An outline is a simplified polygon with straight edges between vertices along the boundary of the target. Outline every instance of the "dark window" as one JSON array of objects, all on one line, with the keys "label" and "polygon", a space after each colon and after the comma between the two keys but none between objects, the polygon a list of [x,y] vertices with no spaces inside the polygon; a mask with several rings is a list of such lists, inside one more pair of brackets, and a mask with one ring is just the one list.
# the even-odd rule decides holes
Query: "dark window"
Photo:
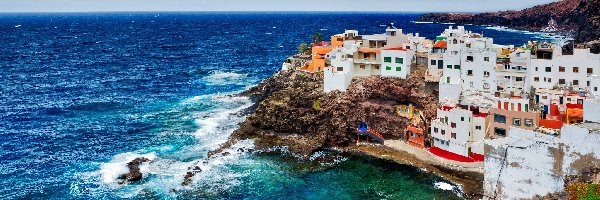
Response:
[{"label": "dark window", "polygon": [[528,127],[532,127],[533,125],[533,119],[525,119],[525,124],[524,125]]},{"label": "dark window", "polygon": [[435,134],[436,133],[438,133],[438,129],[439,130],[436,126],[434,129]]},{"label": "dark window", "polygon": [[467,70],[467,74],[468,76],[472,76],[473,74],[473,70]]},{"label": "dark window", "polygon": [[587,74],[593,74],[593,69],[591,68],[587,68]]},{"label": "dark window", "polygon": [[484,57],[484,61],[487,61],[485,62],[489,61],[489,57]]},{"label": "dark window", "polygon": [[343,71],[343,67],[337,67],[337,71]]},{"label": "dark window", "polygon": [[403,58],[395,58],[395,62],[399,64],[403,64]]},{"label": "dark window", "polygon": [[436,60],[431,60],[431,65],[436,65],[437,64]]},{"label": "dark window", "polygon": [[481,130],[481,126],[476,126],[475,129],[477,130]]},{"label": "dark window", "polygon": [[577,67],[573,67],[573,71],[574,73],[578,73],[579,72],[579,68]]},{"label": "dark window", "polygon": [[466,60],[469,61],[473,61],[473,56],[467,56]]},{"label": "dark window", "polygon": [[506,116],[498,114],[494,114],[494,122],[502,123],[506,123]]},{"label": "dark window", "polygon": [[577,80],[573,80],[573,85],[579,85],[579,81]]},{"label": "dark window", "polygon": [[445,130],[441,130],[441,134],[444,135],[445,135]]},{"label": "dark window", "polygon": [[546,67],[545,70],[547,72],[551,72],[551,67]]},{"label": "dark window", "polygon": [[565,84],[565,79],[559,79],[559,84]]},{"label": "dark window", "polygon": [[495,128],[494,130],[494,134],[500,136],[506,136],[506,130],[501,128]]},{"label": "dark window", "polygon": [[559,72],[565,72],[565,67],[561,66],[559,66]]},{"label": "dark window", "polygon": [[539,82],[539,77],[534,77],[534,81],[537,82]]},{"label": "dark window", "polygon": [[451,134],[451,138],[456,139],[456,133],[452,132]]},{"label": "dark window", "polygon": [[456,123],[452,122],[451,125],[452,128],[456,128]]},{"label": "dark window", "polygon": [[461,117],[461,121],[464,121],[464,117]]},{"label": "dark window", "polygon": [[454,65],[454,69],[460,69],[460,65]]},{"label": "dark window", "polygon": [[513,125],[516,126],[521,126],[521,118],[513,118]]},{"label": "dark window", "polygon": [[391,63],[392,58],[390,57],[384,57],[384,62]]}]

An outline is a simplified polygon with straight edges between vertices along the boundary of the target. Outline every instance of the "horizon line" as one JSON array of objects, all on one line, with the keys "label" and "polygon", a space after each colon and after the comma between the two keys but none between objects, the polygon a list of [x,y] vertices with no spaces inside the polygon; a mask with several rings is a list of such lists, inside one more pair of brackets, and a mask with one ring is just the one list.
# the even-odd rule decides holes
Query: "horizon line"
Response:
[{"label": "horizon line", "polygon": [[456,11],[339,11],[317,10],[306,11],[296,10],[292,11],[284,10],[271,10],[267,11],[251,10],[241,10],[237,11],[217,10],[196,11],[176,10],[149,10],[145,11],[139,10],[133,11],[0,11],[0,14],[57,14],[66,13],[64,14],[77,13],[81,14],[90,13],[153,13],[151,12],[160,13],[219,13],[217,12],[226,13],[280,13],[284,12],[301,13],[387,13],[410,14],[417,14],[440,13],[466,13],[470,14],[479,13],[485,13],[483,12],[478,12]]}]

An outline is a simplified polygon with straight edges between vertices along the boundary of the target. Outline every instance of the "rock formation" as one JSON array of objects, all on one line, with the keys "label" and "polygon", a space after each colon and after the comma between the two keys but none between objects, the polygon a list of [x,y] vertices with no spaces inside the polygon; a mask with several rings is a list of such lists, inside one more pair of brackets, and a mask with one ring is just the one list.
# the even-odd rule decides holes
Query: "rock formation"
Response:
[{"label": "rock formation", "polygon": [[[556,2],[536,6],[517,11],[505,11],[481,13],[477,14],[455,13],[433,13],[420,16],[419,21],[450,22],[468,24],[504,26],[517,29],[533,31],[550,30],[558,32],[572,32],[578,44],[600,39],[600,8],[600,0],[564,0]],[[552,28],[548,28],[550,23],[554,23]]]},{"label": "rock formation", "polygon": [[[408,121],[396,114],[396,104],[412,104],[416,107],[422,109],[425,117],[430,118],[435,117],[437,105],[437,94],[424,91],[423,70],[416,72],[407,80],[392,78],[376,77],[358,78],[353,81],[347,92],[336,91],[329,93],[323,93],[323,79],[317,74],[309,74],[293,70],[279,72],[270,78],[266,79],[256,86],[241,94],[249,96],[256,101],[255,109],[232,135],[230,141],[223,145],[221,149],[229,147],[239,139],[253,138],[258,149],[266,149],[276,146],[285,146],[291,152],[298,155],[306,156],[321,148],[345,146],[356,142],[356,128],[361,121],[366,121],[372,129],[380,133],[387,139],[397,139],[403,136],[404,129]],[[221,150],[209,152],[209,156],[213,156]]]},{"label": "rock formation", "polygon": [[121,175],[116,179],[122,180],[118,183],[121,184],[136,182],[142,180],[143,176],[143,175],[140,171],[139,167],[142,163],[150,161],[148,158],[143,157],[139,157],[131,161],[127,164],[128,169],[129,167],[129,172]]}]

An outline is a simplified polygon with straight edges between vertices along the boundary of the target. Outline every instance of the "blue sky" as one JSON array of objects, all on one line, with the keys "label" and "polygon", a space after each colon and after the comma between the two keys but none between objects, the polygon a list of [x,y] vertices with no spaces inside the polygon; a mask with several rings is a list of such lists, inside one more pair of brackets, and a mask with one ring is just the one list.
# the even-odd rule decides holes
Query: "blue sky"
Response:
[{"label": "blue sky", "polygon": [[405,11],[428,12],[475,12],[523,9],[534,5],[552,2],[557,0],[348,0],[342,1],[324,0],[205,0],[0,0],[0,12],[91,12],[114,11]]}]

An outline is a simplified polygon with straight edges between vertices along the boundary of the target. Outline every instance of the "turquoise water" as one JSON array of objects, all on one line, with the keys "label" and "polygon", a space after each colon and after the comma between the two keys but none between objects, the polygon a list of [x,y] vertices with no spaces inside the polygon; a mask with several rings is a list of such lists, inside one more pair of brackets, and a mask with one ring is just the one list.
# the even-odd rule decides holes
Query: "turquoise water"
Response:
[{"label": "turquoise water", "polygon": [[[435,24],[414,24],[417,14],[387,13],[106,13],[77,14],[0,14],[0,180],[0,196],[9,199],[62,199],[179,198],[194,197],[212,199],[445,199],[457,197],[457,187],[436,176],[412,167],[362,156],[325,152],[321,155],[335,154],[336,161],[325,165],[298,163],[285,156],[258,153],[238,152],[237,148],[253,148],[253,141],[243,141],[227,151],[231,154],[208,159],[205,154],[225,142],[238,123],[244,120],[237,112],[251,105],[247,98],[230,96],[252,86],[276,72],[285,58],[295,53],[297,44],[309,40],[312,33],[319,31],[329,36],[349,29],[356,29],[365,34],[383,32],[387,23],[393,22],[407,32],[418,32],[431,39],[449,25]],[[519,44],[540,35],[520,32],[505,32],[482,27],[466,26],[475,32],[483,32],[500,44]],[[119,186],[116,176],[127,171],[126,163],[140,155],[153,160],[140,167],[145,176],[142,182]],[[185,172],[198,165],[203,171],[195,176],[190,186],[181,186]]]}]

